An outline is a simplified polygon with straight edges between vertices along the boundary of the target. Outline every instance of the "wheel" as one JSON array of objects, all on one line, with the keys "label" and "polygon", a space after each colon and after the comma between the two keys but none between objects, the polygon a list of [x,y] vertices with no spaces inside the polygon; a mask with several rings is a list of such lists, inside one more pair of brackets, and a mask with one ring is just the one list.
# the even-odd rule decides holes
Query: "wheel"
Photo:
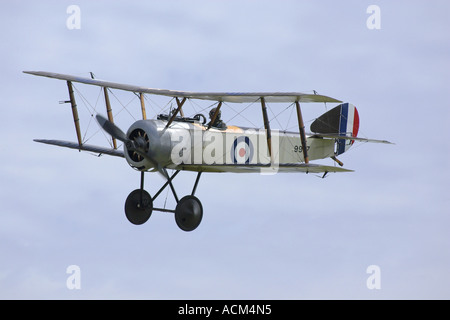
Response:
[{"label": "wheel", "polygon": [[175,219],[177,224],[179,228],[185,231],[192,231],[196,229],[199,225],[202,219],[203,214],[203,210],[202,205],[199,199],[194,196],[189,195],[182,198],[178,203],[175,210]]},{"label": "wheel", "polygon": [[[151,197],[147,191],[139,189],[136,189],[130,193],[126,200],[125,205],[125,213],[128,220],[135,225],[139,225],[144,223],[150,218],[153,208],[153,201]],[[141,203],[141,193],[142,195],[142,206]]]}]

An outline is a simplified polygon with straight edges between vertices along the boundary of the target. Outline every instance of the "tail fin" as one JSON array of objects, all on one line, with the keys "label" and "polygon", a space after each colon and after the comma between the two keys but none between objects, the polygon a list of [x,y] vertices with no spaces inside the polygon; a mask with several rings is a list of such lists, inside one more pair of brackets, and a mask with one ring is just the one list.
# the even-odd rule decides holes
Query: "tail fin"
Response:
[{"label": "tail fin", "polygon": [[[312,123],[310,129],[313,133],[328,134],[335,134],[341,136],[357,137],[359,126],[359,115],[355,106],[349,103],[343,103],[323,114]],[[354,140],[337,139],[336,144],[336,155],[342,154],[349,149],[354,142]]]}]

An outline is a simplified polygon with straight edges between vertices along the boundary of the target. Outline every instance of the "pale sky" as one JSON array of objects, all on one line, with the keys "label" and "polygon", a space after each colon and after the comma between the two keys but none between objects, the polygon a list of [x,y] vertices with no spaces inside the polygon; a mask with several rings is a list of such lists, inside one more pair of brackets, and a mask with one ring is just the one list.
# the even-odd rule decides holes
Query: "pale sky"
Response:
[{"label": "pale sky", "polygon": [[[446,97],[450,72],[449,1],[259,1],[241,0],[237,1],[94,1],[4,1],[0,13],[2,72],[0,90],[2,96],[0,186],[0,299],[450,299],[449,169],[449,109]],[[353,173],[331,174],[325,179],[299,173],[264,176],[257,174],[203,174],[196,194],[203,203],[204,217],[197,231],[186,233],[177,228],[172,214],[155,212],[146,224],[136,227],[126,220],[123,208],[127,195],[139,186],[139,173],[130,168],[125,160],[33,143],[34,138],[76,140],[70,107],[57,102],[68,98],[65,82],[22,74],[23,70],[39,70],[87,76],[91,70],[100,79],[158,88],[192,91],[282,91],[317,92],[357,105],[360,117],[360,136],[393,141],[395,145],[359,144],[339,158]],[[180,196],[190,192],[196,174],[181,172],[174,182]],[[75,3],[80,9],[80,29],[67,29],[68,7]],[[117,98],[138,116],[139,104],[133,94],[115,91]],[[76,86],[104,114],[97,87]],[[369,5],[380,7],[381,29],[368,29]],[[379,266],[381,289],[368,289],[368,266]],[[69,290],[67,267],[79,266],[81,288]],[[163,182],[159,175],[147,173],[146,188],[153,195]],[[304,105],[303,110],[309,121],[326,111],[323,105]],[[125,131],[135,120],[124,110],[117,117],[117,123]],[[83,129],[89,124],[88,107],[78,100]],[[263,125],[259,107],[244,115],[259,126]],[[233,124],[234,111],[221,110],[226,124]],[[155,105],[163,107],[167,100],[149,97]],[[113,108],[118,113],[122,107],[114,97]],[[170,193],[166,206],[175,206]],[[96,133],[95,123],[90,123],[90,133]],[[318,162],[333,166],[332,159]],[[159,205],[163,206],[166,193],[162,194]],[[98,133],[100,143],[107,141]],[[149,108],[151,118],[157,112]]]}]

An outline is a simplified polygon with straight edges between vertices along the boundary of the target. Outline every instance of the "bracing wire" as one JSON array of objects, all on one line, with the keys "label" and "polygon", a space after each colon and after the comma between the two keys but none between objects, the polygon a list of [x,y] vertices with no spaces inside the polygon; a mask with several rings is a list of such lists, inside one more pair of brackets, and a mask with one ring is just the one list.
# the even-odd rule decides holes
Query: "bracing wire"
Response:
[{"label": "bracing wire", "polygon": [[92,135],[87,138],[86,138],[95,113],[96,113],[96,110],[101,93],[101,88],[100,90],[96,101],[95,106],[92,106],[90,102],[88,100],[81,92],[77,87],[73,85],[73,87],[78,97],[79,97],[88,113],[89,113],[90,117],[87,127],[84,133],[82,141],[85,143],[87,142],[93,137],[100,131],[104,134],[103,135],[110,145],[111,147],[112,145],[110,139],[103,130],[99,129],[92,134]]}]

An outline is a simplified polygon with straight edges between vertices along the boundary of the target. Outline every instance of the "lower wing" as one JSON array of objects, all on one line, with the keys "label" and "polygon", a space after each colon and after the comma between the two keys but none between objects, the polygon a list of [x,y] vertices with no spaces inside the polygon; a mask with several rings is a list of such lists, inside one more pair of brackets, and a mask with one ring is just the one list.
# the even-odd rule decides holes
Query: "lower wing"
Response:
[{"label": "lower wing", "polygon": [[84,144],[81,145],[77,144],[79,143],[60,140],[52,140],[38,139],[33,140],[36,142],[64,147],[80,150],[93,152],[98,154],[100,155],[105,154],[113,156],[121,157],[125,157],[123,151],[115,149],[111,149],[97,146]]},{"label": "lower wing", "polygon": [[173,169],[201,172],[223,172],[244,173],[248,173],[255,172],[253,173],[268,172],[292,172],[315,173],[342,172],[354,172],[351,170],[339,167],[316,164],[295,163],[283,164],[278,164],[213,164],[209,165],[189,164],[181,164],[174,167]]}]

